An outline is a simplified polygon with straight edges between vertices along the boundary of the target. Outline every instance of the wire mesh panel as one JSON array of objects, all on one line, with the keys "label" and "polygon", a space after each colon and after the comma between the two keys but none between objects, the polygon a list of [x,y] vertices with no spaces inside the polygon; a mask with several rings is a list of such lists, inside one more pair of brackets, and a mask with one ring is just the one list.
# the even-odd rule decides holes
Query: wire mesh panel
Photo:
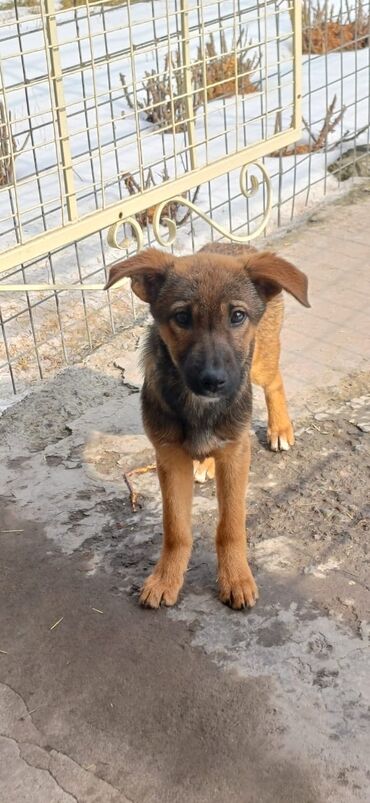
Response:
[{"label": "wire mesh panel", "polygon": [[[352,172],[366,171],[369,136],[369,1],[330,5],[269,0],[163,0],[84,2],[69,0],[22,0],[7,8],[6,0],[0,1],[0,396],[23,388],[30,379],[41,377],[92,349],[119,326],[128,325],[140,314],[126,288],[108,296],[100,291],[105,281],[105,266],[119,256],[118,245],[125,253],[148,243],[173,244],[179,252],[197,248],[212,237],[227,236],[243,240],[287,222]],[[348,166],[342,166],[343,153],[350,153]],[[258,159],[259,167],[244,168]]]},{"label": "wire mesh panel", "polygon": [[[282,147],[296,140],[299,126],[299,56],[300,42],[298,6],[269,0],[245,3],[186,0],[147,2],[85,2],[71,5],[70,0],[46,0],[27,9],[19,4],[1,20],[1,188],[0,192],[1,260],[1,322],[3,371],[14,389],[22,387],[22,375],[41,376],[101,341],[115,327],[116,303],[99,293],[63,294],[63,287],[97,290],[103,286],[105,264],[116,256],[115,246],[128,247],[133,233],[139,246],[155,237],[161,244],[174,237],[176,226],[195,242],[194,203],[199,195],[201,209],[220,232],[226,220],[230,232],[242,218],[248,225],[250,197],[258,188],[255,176],[249,181],[244,164],[269,152],[271,140]],[[261,230],[270,208],[269,185],[260,195],[255,214]],[[120,321],[131,322],[135,311],[126,292],[124,308],[120,303]],[[243,207],[232,221],[233,199],[243,193]],[[274,126],[277,113],[285,117],[279,131]],[[247,226],[242,236],[252,236]]]},{"label": "wire mesh panel", "polygon": [[[1,197],[2,248],[8,252],[4,262],[8,267],[44,252],[47,246],[70,242],[112,221],[118,203],[127,192],[138,196],[125,207],[129,214],[191,187],[268,151],[267,142],[274,137],[276,114],[283,120],[277,139],[282,143],[293,142],[297,135],[299,98],[296,31],[292,24],[292,7],[276,5],[275,0],[242,4],[237,8],[235,2],[183,0],[142,4],[85,3],[73,9],[57,8],[54,0],[44,0],[39,13],[15,20],[3,30],[1,77],[6,124],[11,142],[11,113],[16,114],[19,139],[25,138],[19,153],[11,146],[9,174],[11,189]],[[58,238],[40,236],[57,228]],[[278,53],[277,43],[284,43],[284,57]],[[95,212],[106,210],[106,216],[98,218]],[[168,182],[160,191],[158,183]]]}]

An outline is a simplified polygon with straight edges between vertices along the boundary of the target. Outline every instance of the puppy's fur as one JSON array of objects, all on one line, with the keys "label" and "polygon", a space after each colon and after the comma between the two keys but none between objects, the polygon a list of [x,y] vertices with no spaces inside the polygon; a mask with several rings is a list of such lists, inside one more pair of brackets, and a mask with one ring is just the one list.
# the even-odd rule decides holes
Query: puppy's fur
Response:
[{"label": "puppy's fur", "polygon": [[200,479],[216,474],[219,520],[217,531],[218,579],[221,600],[236,608],[254,605],[259,593],[246,558],[245,498],[250,456],[249,433],[252,405],[251,381],[263,386],[268,412],[268,440],[272,449],[288,449],[294,442],[293,428],[288,413],[279,365],[280,347],[279,337],[283,315],[282,288],[292,294],[301,304],[308,307],[306,276],[294,266],[274,254],[232,244],[211,244],[193,256],[177,258],[151,248],[111,267],[107,289],[124,277],[130,277],[133,291],[150,306],[154,321],[149,332],[144,352],[145,377],[142,394],[142,410],[145,429],[156,450],[157,466],[162,493],[164,542],[160,560],[141,591],[141,602],[149,607],[174,604],[181,589],[191,550],[191,515],[194,460],[196,476]]}]

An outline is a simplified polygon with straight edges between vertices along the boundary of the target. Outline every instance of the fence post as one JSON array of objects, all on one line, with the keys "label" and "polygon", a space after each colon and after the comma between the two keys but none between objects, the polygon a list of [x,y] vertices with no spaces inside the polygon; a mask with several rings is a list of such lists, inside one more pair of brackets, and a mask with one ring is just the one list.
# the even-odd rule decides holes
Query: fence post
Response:
[{"label": "fence post", "polygon": [[184,74],[184,83],[186,95],[185,99],[185,103],[187,119],[187,131],[189,144],[190,160],[191,170],[196,169],[197,163],[195,147],[196,146],[195,123],[193,97],[193,80],[190,51],[189,29],[188,8],[188,0],[181,0],[181,42],[182,58]]},{"label": "fence post", "polygon": [[52,111],[56,119],[62,166],[64,188],[66,196],[68,218],[70,222],[77,219],[78,215],[70,144],[66,106],[63,85],[63,80],[58,39],[55,6],[55,0],[44,0],[40,7],[45,9],[45,30],[47,42],[48,59],[50,67],[50,76],[53,89],[53,95],[54,107]]}]

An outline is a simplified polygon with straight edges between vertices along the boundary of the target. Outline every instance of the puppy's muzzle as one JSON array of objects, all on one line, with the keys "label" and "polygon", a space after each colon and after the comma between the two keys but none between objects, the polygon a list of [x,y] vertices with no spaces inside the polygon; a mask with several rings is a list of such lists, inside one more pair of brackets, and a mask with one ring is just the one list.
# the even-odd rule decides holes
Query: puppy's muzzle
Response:
[{"label": "puppy's muzzle", "polygon": [[187,355],[181,367],[184,379],[189,389],[196,395],[212,399],[221,398],[230,398],[234,395],[240,384],[241,376],[240,368],[230,348],[218,348],[218,352],[215,347],[208,351],[198,345]]},{"label": "puppy's muzzle", "polygon": [[198,393],[209,397],[222,395],[227,385],[228,378],[224,369],[222,368],[214,368],[214,369],[206,367],[200,374],[199,377],[198,387],[199,387]]}]

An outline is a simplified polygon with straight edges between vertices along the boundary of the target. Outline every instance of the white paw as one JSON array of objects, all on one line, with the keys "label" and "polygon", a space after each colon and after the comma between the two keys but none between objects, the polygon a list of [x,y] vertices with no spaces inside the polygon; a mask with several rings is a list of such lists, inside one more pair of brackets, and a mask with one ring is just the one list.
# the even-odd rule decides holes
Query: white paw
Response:
[{"label": "white paw", "polygon": [[194,461],[193,466],[194,477],[195,481],[199,483],[203,483],[207,481],[207,479],[213,479],[215,475],[215,464],[213,458],[207,458],[202,461]]}]

